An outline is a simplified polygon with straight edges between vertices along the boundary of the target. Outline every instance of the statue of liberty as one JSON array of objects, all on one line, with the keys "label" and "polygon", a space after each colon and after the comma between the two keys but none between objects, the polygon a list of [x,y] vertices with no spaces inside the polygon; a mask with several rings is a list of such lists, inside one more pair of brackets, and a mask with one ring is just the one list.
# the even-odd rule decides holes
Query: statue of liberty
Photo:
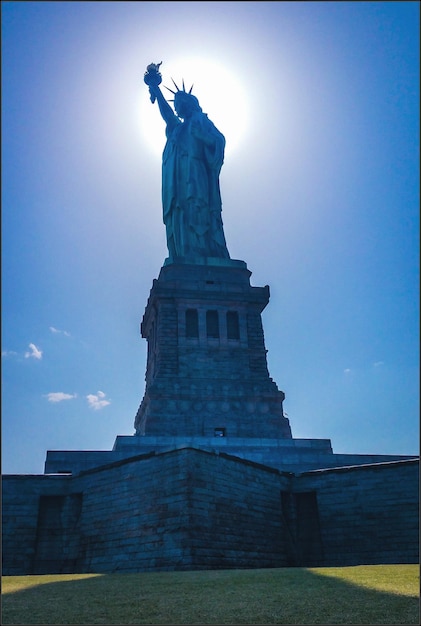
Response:
[{"label": "statue of liberty", "polygon": [[163,213],[169,256],[168,262],[192,262],[198,258],[208,257],[229,258],[223,228],[221,213],[222,207],[219,180],[220,171],[224,160],[225,138],[203,112],[196,97],[191,93],[192,87],[187,93],[183,81],[181,91],[173,80],[176,91],[169,89],[174,95],[174,111],[164,97],[159,86],[162,80],[159,70],[160,64],[149,64],[143,80],[149,87],[152,104],[157,100],[161,115],[166,124],[166,135],[167,139],[163,154],[162,167],[162,197]]}]

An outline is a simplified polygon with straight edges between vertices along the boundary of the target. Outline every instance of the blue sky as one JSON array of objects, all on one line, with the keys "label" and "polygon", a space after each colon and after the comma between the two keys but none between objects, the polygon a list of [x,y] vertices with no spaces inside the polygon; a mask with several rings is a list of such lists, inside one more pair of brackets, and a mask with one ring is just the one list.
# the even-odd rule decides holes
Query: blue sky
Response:
[{"label": "blue sky", "polygon": [[160,154],[164,141],[164,125],[150,99],[142,77],[148,63],[160,61],[165,85],[184,78],[228,142],[221,178],[224,228],[230,256],[247,262],[253,286],[270,285],[271,298],[263,319],[270,374],[287,396],[284,405],[295,438],[330,438],[335,453],[418,454],[419,431],[419,2],[122,2],[2,2],[2,419],[3,473],[42,473],[46,450],[110,450],[117,435],[132,435],[134,418],[144,392],[146,341],[140,337],[139,327],[151,286],[167,255],[160,197]]}]

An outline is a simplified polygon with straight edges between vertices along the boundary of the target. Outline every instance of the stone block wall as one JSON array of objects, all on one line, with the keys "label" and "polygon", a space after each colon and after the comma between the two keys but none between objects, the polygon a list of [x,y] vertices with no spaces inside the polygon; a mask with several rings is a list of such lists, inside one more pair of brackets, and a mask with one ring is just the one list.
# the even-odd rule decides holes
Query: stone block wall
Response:
[{"label": "stone block wall", "polygon": [[82,490],[84,495],[83,510],[80,527],[81,547],[80,571],[93,572],[106,572],[155,571],[164,569],[191,569],[188,541],[189,514],[186,497],[188,489],[187,470],[182,456],[174,452],[157,456],[138,457],[83,474],[75,478],[75,488]]},{"label": "stone block wall", "polygon": [[203,453],[188,456],[190,526],[189,531],[189,544],[191,549],[192,563],[195,569],[281,567],[287,564],[287,546],[288,538],[280,512],[280,493],[282,489],[289,489],[291,476],[249,461],[242,461],[223,453],[218,454]]},{"label": "stone block wall", "polygon": [[143,455],[84,472],[74,477],[65,475],[4,477],[4,574],[88,572],[122,572],[280,566],[285,563],[282,522],[279,515],[280,481],[289,482],[289,476],[282,478],[278,471],[232,457],[187,448],[156,455]]},{"label": "stone block wall", "polygon": [[345,566],[369,563],[418,563],[418,461],[406,461],[312,471],[296,475],[225,454],[183,447],[179,450],[137,456],[83,472],[79,475],[3,476],[3,574],[94,572],[121,572],[298,566]]},{"label": "stone block wall", "polygon": [[33,573],[36,568],[36,556],[40,508],[40,497],[51,497],[58,496],[65,497],[71,484],[71,476],[49,475],[10,475],[3,477],[2,486],[2,541],[3,573],[9,575],[17,575]]},{"label": "stone block wall", "polygon": [[348,565],[388,563],[417,563],[419,558],[419,464],[417,460],[404,461],[312,471],[295,477],[293,481],[293,492],[298,493],[316,492],[320,528],[322,552],[321,562],[307,561],[306,565],[341,566]]},{"label": "stone block wall", "polygon": [[[83,513],[80,526],[82,558],[80,571],[146,571],[249,567],[278,567],[285,564],[283,530],[279,511],[281,478],[278,471],[235,459],[188,448],[182,450],[120,463],[107,469],[90,472],[75,478],[74,489],[83,490]],[[288,475],[282,479],[286,484],[290,480]]]}]

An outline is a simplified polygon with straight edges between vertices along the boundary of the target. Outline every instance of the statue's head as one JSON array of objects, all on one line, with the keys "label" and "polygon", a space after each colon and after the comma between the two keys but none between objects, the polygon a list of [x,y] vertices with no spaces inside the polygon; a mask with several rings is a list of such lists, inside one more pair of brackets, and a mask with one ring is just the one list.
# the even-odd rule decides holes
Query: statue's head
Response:
[{"label": "statue's head", "polygon": [[190,93],[180,90],[175,93],[174,98],[174,107],[178,116],[182,118],[188,117],[190,113],[197,112],[202,112],[198,99]]},{"label": "statue's head", "polygon": [[202,112],[198,99],[193,95],[191,93],[193,86],[193,84],[188,92],[185,90],[184,79],[182,82],[182,89],[181,91],[173,79],[172,80],[177,91],[175,91],[167,87],[166,87],[170,92],[174,94],[174,99],[169,101],[174,102],[174,107],[176,112],[179,117],[183,118],[188,117],[191,113],[196,112]]}]

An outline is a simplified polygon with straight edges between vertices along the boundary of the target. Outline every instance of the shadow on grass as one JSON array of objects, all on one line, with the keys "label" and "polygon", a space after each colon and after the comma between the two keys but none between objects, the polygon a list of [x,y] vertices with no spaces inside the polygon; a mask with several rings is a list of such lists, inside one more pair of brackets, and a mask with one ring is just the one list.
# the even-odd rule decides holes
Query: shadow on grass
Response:
[{"label": "shadow on grass", "polygon": [[[246,570],[209,570],[205,571],[122,574],[109,574],[77,579],[71,575],[57,575],[52,583],[51,576],[5,577],[3,587],[2,624],[121,624],[391,624],[419,624],[419,605],[417,592],[413,589],[417,566],[387,566],[386,577],[404,571],[409,585],[404,580],[395,586],[401,593],[379,591],[361,586],[353,582],[301,568]],[[7,592],[11,582],[33,585]],[[367,568],[362,568],[365,573],[362,584],[370,584],[367,578]],[[406,571],[392,568],[407,567]]]}]

